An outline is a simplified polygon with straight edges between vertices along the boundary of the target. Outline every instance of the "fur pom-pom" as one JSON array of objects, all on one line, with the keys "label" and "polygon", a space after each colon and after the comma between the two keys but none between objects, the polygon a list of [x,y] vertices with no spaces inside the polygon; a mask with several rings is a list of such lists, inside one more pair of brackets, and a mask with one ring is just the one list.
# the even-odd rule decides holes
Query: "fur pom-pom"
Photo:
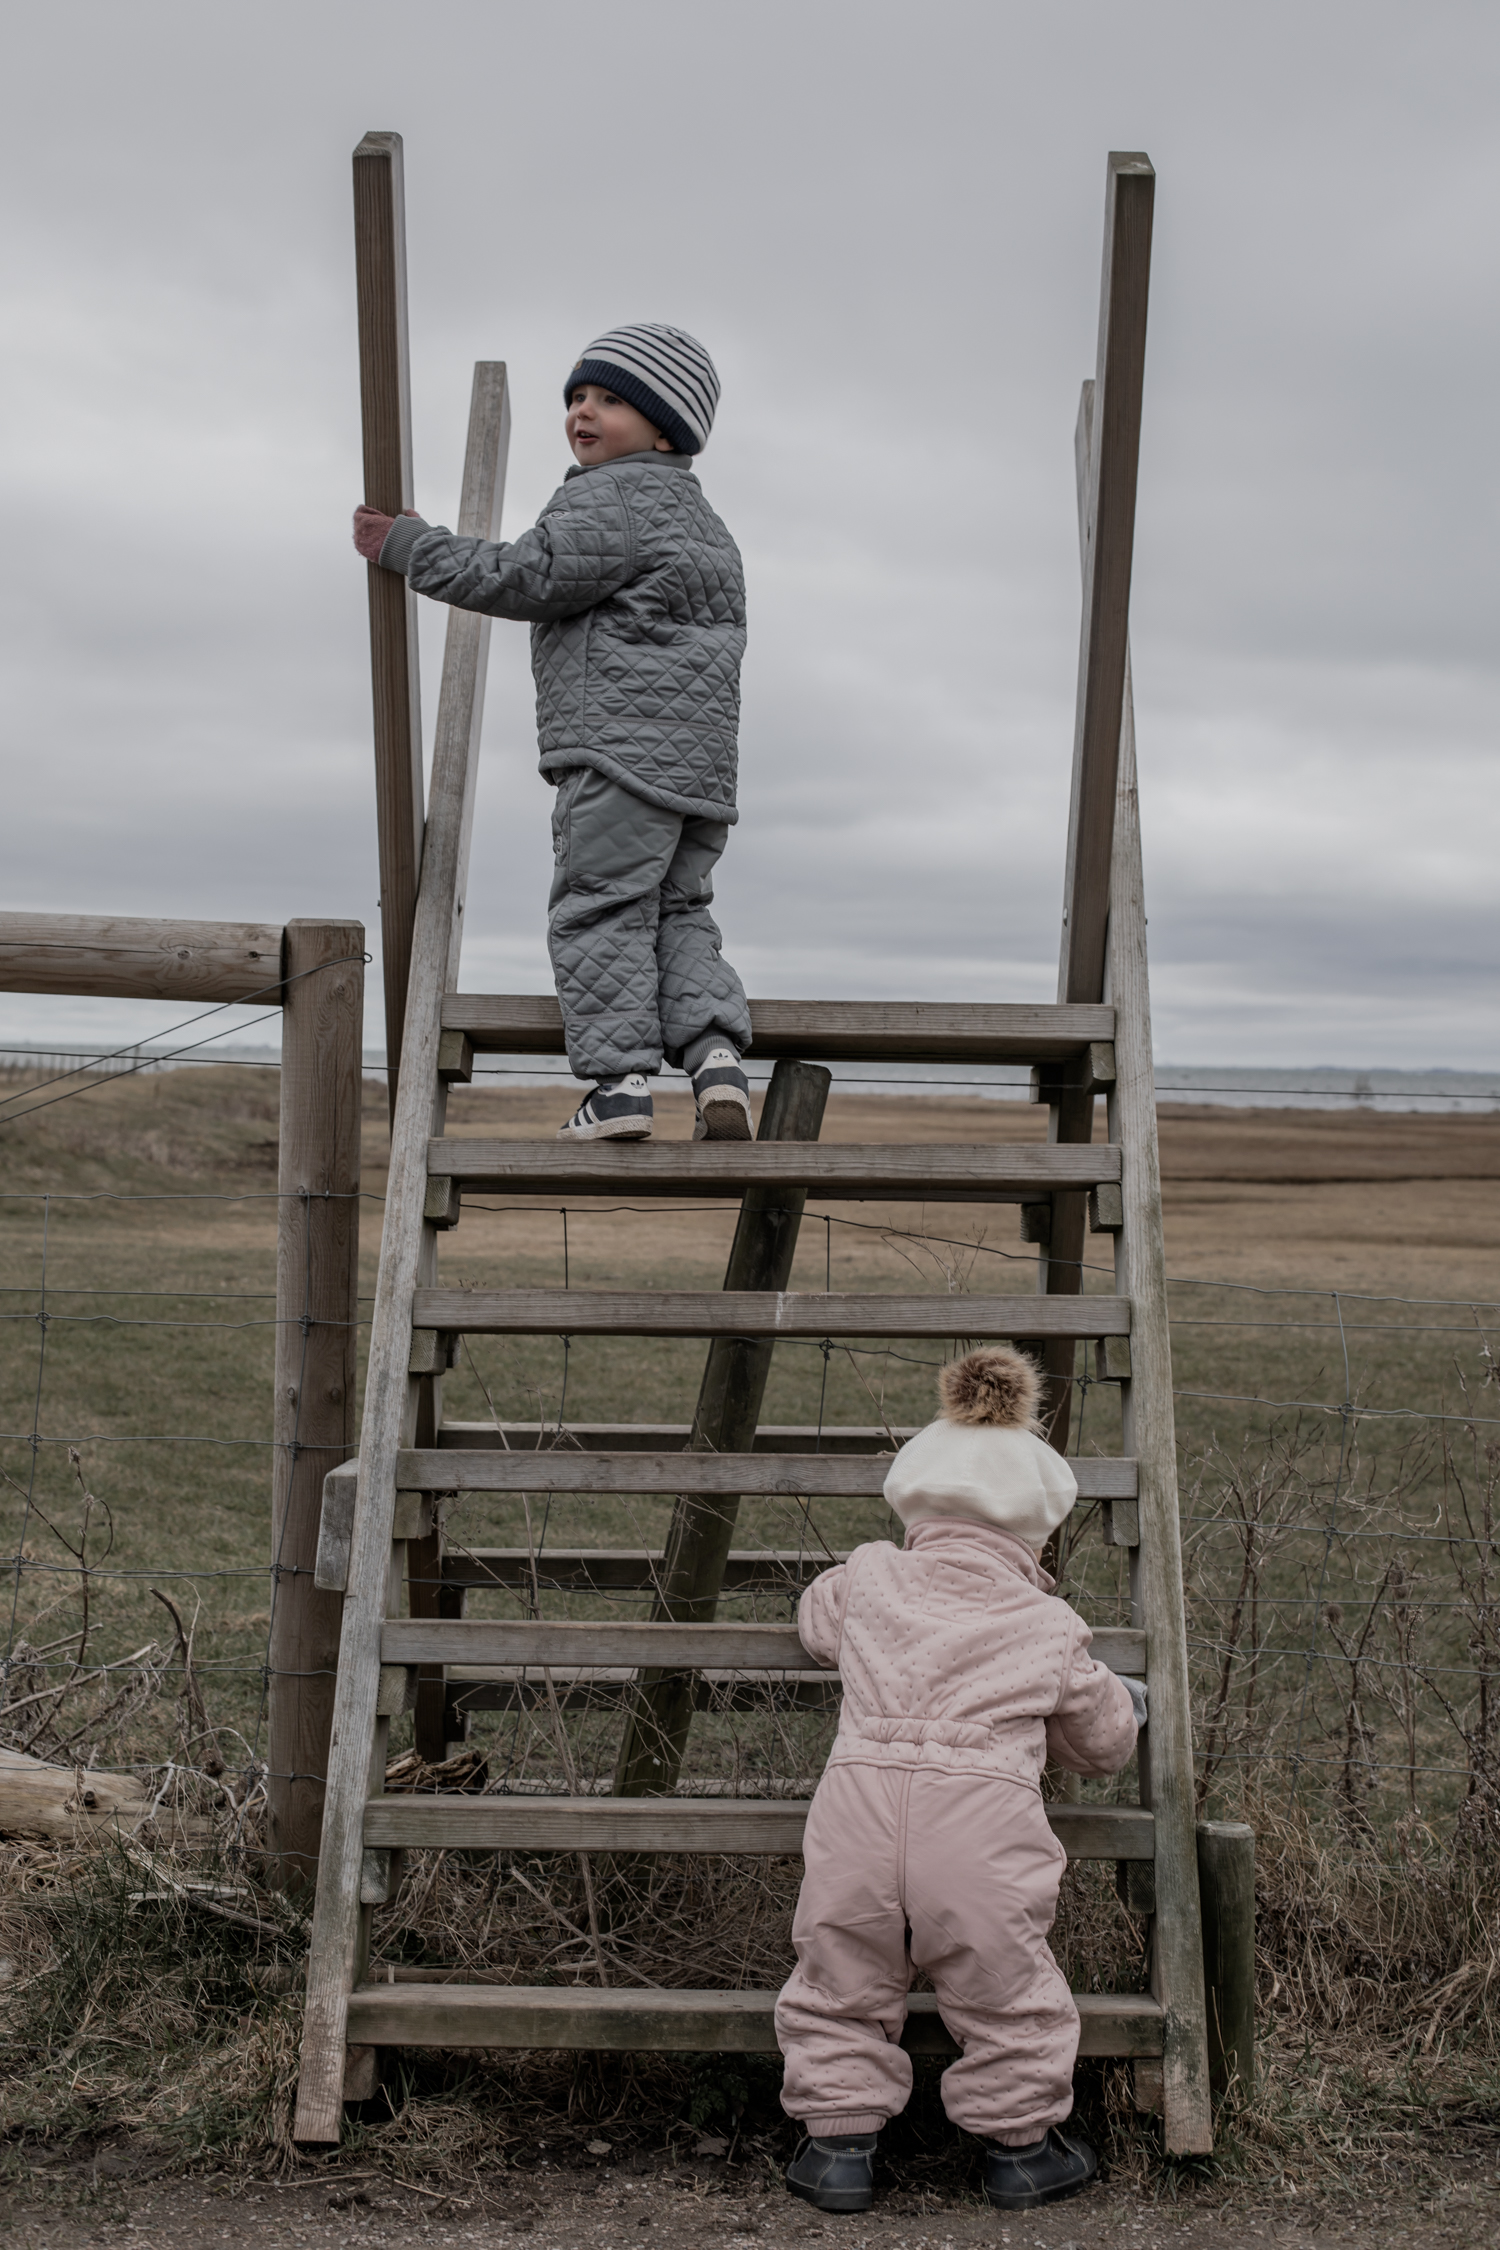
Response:
[{"label": "fur pom-pom", "polygon": [[979,1348],[941,1370],[938,1384],[942,1417],[957,1423],[1023,1429],[1039,1434],[1038,1415],[1041,1393],[1041,1373],[1030,1358],[1006,1346]]}]

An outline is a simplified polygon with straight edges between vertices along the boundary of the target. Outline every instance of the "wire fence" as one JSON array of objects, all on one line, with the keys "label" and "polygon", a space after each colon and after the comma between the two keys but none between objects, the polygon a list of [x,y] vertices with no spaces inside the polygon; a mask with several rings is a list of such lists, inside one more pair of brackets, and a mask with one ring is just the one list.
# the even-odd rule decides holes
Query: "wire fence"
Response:
[{"label": "wire fence", "polygon": [[[272,1369],[277,1328],[311,1313],[276,1309],[276,1189],[209,1172],[225,1155],[174,1154],[170,1130],[151,1161],[190,1167],[182,1185],[16,1187],[0,1198],[8,1271],[0,1285],[0,1474],[12,1510],[0,1742],[11,1754],[135,1779],[138,1804],[185,1824],[228,1810],[241,1846],[256,1849],[268,1786],[267,1707],[277,1603],[297,1568],[270,1555],[270,1490],[277,1440],[272,1425]],[[1221,1810],[1266,1793],[1372,1826],[1388,1815],[1445,1819],[1500,1796],[1500,1396],[1491,1339],[1500,1303],[1185,1276],[1172,1282],[1185,1578],[1200,1783],[1204,1804]],[[690,1419],[702,1348],[616,1339],[473,1339],[446,1389],[448,1416],[539,1427],[542,1443],[567,1447],[586,1423]],[[589,1288],[633,1261],[642,1284],[691,1269],[708,1286],[732,1215],[723,1204],[674,1206],[670,1241],[660,1206],[537,1203],[473,1203],[443,1255],[466,1277]],[[467,1496],[446,1508],[450,1552],[525,1554],[527,1569],[469,1596],[476,1607],[571,1616],[640,1615],[653,1598],[651,1572],[623,1589],[551,1560],[606,1547],[660,1556],[671,1494],[648,1500]],[[607,1787],[620,1720],[619,1680],[574,1681],[560,1700],[522,1675],[473,1696],[458,1780],[489,1788]],[[990,1295],[1034,1270],[1035,1249],[989,1239],[990,1217],[967,1234],[811,1207],[805,1216],[797,1285]],[[854,1423],[897,1438],[929,1417],[940,1351],[922,1343],[856,1344],[833,1337],[780,1346],[764,1418],[824,1435]],[[689,1788],[791,1788],[817,1772],[834,1720],[827,1698],[786,1680],[746,1693],[709,1681],[683,1782]],[[890,1527],[883,1505],[786,1497],[741,1508],[744,1588],[725,1596],[726,1616],[788,1616],[812,1565]],[[1058,1560],[1061,1587],[1095,1624],[1129,1622],[1128,1556],[1101,1541],[1094,1510],[1079,1507]],[[256,1133],[275,1101],[249,1072],[217,1095],[183,1094],[181,1132],[228,1144],[236,1175],[275,1160]],[[1075,1454],[1119,1451],[1119,1384],[1100,1380],[1079,1347],[1070,1443]],[[88,1155],[128,1173],[152,1127],[135,1116],[86,1136]],[[1082,1285],[1109,1290],[1113,1272],[1090,1254]],[[32,1160],[78,1170],[53,1139]],[[392,1775],[414,1770],[398,1721]]]}]

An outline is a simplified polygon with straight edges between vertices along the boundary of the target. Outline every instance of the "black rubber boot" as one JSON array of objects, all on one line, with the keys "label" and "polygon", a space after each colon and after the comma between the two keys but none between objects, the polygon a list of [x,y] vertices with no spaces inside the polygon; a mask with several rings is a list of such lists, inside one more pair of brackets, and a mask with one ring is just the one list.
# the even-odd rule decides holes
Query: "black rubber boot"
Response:
[{"label": "black rubber boot", "polygon": [[878,2140],[877,2133],[820,2138],[808,2137],[801,2142],[784,2175],[788,2190],[820,2210],[831,2213],[855,2213],[869,2208],[873,2200],[873,2160]]},{"label": "black rubber boot", "polygon": [[1054,2126],[1034,2146],[1016,2149],[989,2143],[986,2152],[985,2192],[991,2205],[1007,2210],[1024,2210],[1069,2197],[1086,2187],[1097,2174],[1097,2155],[1090,2145],[1074,2132],[1066,2135]]}]

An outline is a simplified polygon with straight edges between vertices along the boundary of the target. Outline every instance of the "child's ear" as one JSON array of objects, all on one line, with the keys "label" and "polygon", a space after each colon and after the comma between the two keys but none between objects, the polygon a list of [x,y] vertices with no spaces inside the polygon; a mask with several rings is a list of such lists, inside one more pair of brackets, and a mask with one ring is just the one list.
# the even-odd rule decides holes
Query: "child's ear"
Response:
[{"label": "child's ear", "polygon": [[658,434],[654,441],[654,449],[669,453],[675,450],[671,440],[662,435]]}]

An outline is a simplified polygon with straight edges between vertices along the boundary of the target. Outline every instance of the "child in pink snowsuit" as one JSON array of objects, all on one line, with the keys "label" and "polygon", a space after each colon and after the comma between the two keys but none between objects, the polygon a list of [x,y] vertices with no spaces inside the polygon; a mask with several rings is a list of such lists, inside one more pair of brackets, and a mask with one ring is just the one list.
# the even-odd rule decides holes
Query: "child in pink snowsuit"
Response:
[{"label": "child in pink snowsuit", "polygon": [[991,1347],[942,1370],[940,1417],[900,1449],[884,1490],[906,1528],[905,1544],[867,1543],[808,1587],[798,1609],[799,1636],[812,1657],[842,1673],[840,1729],[806,1821],[804,1878],[792,1933],[798,1965],[777,2000],[776,2033],[786,2062],[782,2105],[809,2135],[787,2173],[788,2186],[824,2210],[861,2210],[871,2202],[875,2134],[908,2101],[913,2068],[900,2042],[913,1970],[930,1975],[944,2022],[963,2052],[941,2078],[947,2116],[988,2141],[987,2192],[1003,2208],[1025,2208],[1084,2187],[1097,2167],[1087,2143],[1056,2130],[1070,2114],[1079,2014],[1047,1943],[1067,1855],[1049,1828],[1039,1782],[1047,1758],[1081,1775],[1110,1775],[1131,1758],[1146,1697],[1089,1656],[1090,1632],[1039,1566],[1039,1550],[1077,1499],[1072,1469],[1035,1431],[1040,1378],[1029,1359]]}]

